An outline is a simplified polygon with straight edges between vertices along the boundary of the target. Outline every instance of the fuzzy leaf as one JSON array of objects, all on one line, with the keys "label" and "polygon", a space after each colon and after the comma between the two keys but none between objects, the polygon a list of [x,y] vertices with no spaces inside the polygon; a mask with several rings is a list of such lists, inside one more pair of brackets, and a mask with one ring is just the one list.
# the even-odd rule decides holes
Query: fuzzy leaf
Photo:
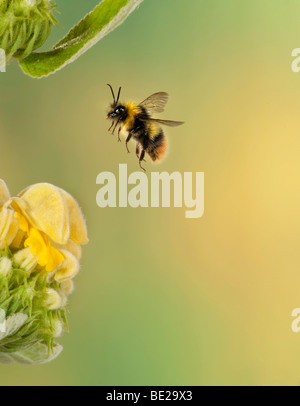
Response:
[{"label": "fuzzy leaf", "polygon": [[63,347],[57,344],[54,344],[53,349],[49,349],[48,346],[40,342],[38,342],[30,346],[26,349],[16,352],[7,354],[3,353],[0,353],[0,362],[8,364],[8,363],[15,362],[28,365],[33,365],[44,364],[52,361],[58,357],[62,353]]},{"label": "fuzzy leaf", "polygon": [[39,78],[50,75],[63,68],[67,65],[73,62],[99,41],[125,21],[130,14],[141,4],[143,0],[104,0],[90,13],[83,19],[60,41],[48,52],[37,53],[33,53],[24,59],[20,61],[20,65],[26,74]]},{"label": "fuzzy leaf", "polygon": [[28,316],[22,313],[18,313],[12,315],[6,319],[5,332],[0,331],[0,343],[1,345],[1,340],[14,334],[24,325],[28,318]]}]

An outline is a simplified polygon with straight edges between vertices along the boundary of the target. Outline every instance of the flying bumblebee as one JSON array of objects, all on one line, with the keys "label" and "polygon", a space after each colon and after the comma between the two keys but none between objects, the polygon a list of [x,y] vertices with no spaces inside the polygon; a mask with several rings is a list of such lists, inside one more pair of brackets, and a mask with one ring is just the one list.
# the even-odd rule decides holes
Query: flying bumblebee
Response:
[{"label": "flying bumblebee", "polygon": [[168,101],[168,94],[164,92],[155,93],[139,104],[132,102],[119,102],[122,87],[119,88],[117,99],[115,96],[112,86],[108,84],[111,90],[113,98],[113,102],[108,113],[107,118],[113,121],[109,130],[113,135],[119,124],[118,135],[118,141],[121,142],[120,135],[121,131],[127,132],[126,147],[129,154],[128,143],[132,137],[136,142],[136,154],[139,160],[140,169],[145,170],[142,166],[146,152],[154,162],[158,162],[165,156],[167,148],[166,138],[161,127],[163,125],[174,127],[184,124],[183,122],[155,119],[150,116],[154,113],[162,113]]}]

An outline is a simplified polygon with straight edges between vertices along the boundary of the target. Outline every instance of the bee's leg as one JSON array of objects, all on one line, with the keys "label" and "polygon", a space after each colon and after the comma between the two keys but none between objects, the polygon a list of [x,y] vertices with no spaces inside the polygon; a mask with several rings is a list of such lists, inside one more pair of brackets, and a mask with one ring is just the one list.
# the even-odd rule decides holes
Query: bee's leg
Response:
[{"label": "bee's leg", "polygon": [[126,140],[126,148],[128,153],[130,153],[129,149],[128,148],[128,143],[132,137],[132,133],[129,133],[129,134]]},{"label": "bee's leg", "polygon": [[116,125],[115,123],[114,127],[112,131],[112,135],[114,135],[116,128],[118,124],[118,122],[116,122]]},{"label": "bee's leg", "polygon": [[145,168],[143,168],[141,164],[144,159],[145,155],[145,150],[143,149],[141,154],[139,158],[139,165],[141,169],[145,172],[146,172]]},{"label": "bee's leg", "polygon": [[116,122],[116,123],[112,132],[113,136],[114,134],[116,129],[120,121],[120,117]]},{"label": "bee's leg", "polygon": [[140,153],[140,147],[138,143],[136,145],[136,155],[139,159]]},{"label": "bee's leg", "polygon": [[109,129],[108,130],[109,133],[114,125],[114,121],[112,121],[112,123]]},{"label": "bee's leg", "polygon": [[120,125],[118,132],[118,142],[121,142],[120,133],[122,128]]}]

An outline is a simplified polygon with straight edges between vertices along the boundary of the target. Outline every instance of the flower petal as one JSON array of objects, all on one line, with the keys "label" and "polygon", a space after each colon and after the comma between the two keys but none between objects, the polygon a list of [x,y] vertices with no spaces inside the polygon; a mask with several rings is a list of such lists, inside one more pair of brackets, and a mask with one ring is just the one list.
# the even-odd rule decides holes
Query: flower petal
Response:
[{"label": "flower petal", "polygon": [[29,236],[26,240],[24,244],[25,247],[30,247],[31,251],[38,259],[38,264],[46,269],[47,272],[51,272],[55,269],[64,261],[64,257],[62,253],[55,248],[50,245],[47,240],[37,229],[31,228],[29,232]]},{"label": "flower petal", "polygon": [[76,243],[72,240],[70,240],[65,244],[59,244],[52,242],[51,245],[59,250],[66,250],[70,252],[72,254],[79,260],[81,259],[82,254],[82,250],[80,245]]},{"label": "flower petal", "polygon": [[12,242],[11,242],[10,246],[15,249],[19,249],[24,246],[24,241],[26,238],[26,234],[22,230],[18,230],[16,235]]},{"label": "flower petal", "polygon": [[14,212],[12,209],[5,207],[4,206],[0,212],[0,248],[3,249],[6,243],[8,245],[12,242],[16,235],[18,230],[18,223],[14,216]]},{"label": "flower petal", "polygon": [[65,250],[60,251],[62,252],[65,258],[61,265],[59,267],[56,273],[55,278],[58,282],[62,282],[73,278],[78,274],[80,266],[78,261],[76,257],[69,252]]},{"label": "flower petal", "polygon": [[16,212],[14,216],[18,221],[19,226],[20,230],[28,234],[29,232],[29,225],[27,220],[23,215],[18,212]]},{"label": "flower petal", "polygon": [[39,231],[33,228],[29,231],[29,235],[25,242],[24,241],[24,246],[30,248],[33,255],[35,255],[38,259],[38,264],[42,266],[43,267],[47,265],[48,257],[48,252],[46,243],[44,239]]},{"label": "flower petal", "polygon": [[46,270],[47,272],[51,272],[57,268],[64,260],[65,259],[63,254],[55,248],[49,245],[48,248],[48,261],[46,266]]},{"label": "flower petal", "polygon": [[11,245],[12,242],[15,238],[19,230],[17,219],[13,218],[8,232],[6,236],[6,241],[8,245]]},{"label": "flower petal", "polygon": [[[41,183],[32,186],[23,191],[19,196],[26,205],[26,207],[19,205],[22,212],[28,218],[34,227],[48,235],[52,240],[61,244],[65,244],[68,240],[70,235],[69,222],[69,215],[68,206],[65,198],[60,189],[52,185],[45,183]],[[15,200],[17,204],[19,200]]]},{"label": "flower petal", "polygon": [[10,199],[10,194],[7,186],[5,182],[1,179],[0,180],[0,207],[3,206],[6,201]]},{"label": "flower petal", "polygon": [[70,280],[63,281],[62,284],[61,284],[64,291],[67,295],[69,295],[73,293],[74,289],[74,285],[73,281],[69,279]]},{"label": "flower petal", "polygon": [[88,242],[87,229],[85,221],[81,210],[78,204],[72,196],[66,192],[64,190],[60,189],[65,198],[66,199],[69,211],[70,233],[70,238],[74,241],[79,244],[87,244]]}]

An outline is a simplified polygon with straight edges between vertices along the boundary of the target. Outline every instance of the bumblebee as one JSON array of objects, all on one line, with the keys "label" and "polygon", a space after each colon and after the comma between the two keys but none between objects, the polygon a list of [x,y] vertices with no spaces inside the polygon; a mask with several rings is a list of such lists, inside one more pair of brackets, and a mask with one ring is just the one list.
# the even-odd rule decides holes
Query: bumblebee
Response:
[{"label": "bumblebee", "polygon": [[175,127],[184,124],[183,122],[155,119],[150,116],[154,113],[162,113],[168,101],[168,94],[164,92],[155,93],[139,104],[132,102],[120,102],[121,86],[116,99],[112,86],[108,84],[113,97],[113,102],[108,113],[107,118],[112,120],[112,124],[108,131],[114,134],[118,126],[118,141],[121,142],[120,135],[121,131],[126,132],[127,136],[125,145],[129,154],[128,142],[133,138],[136,143],[136,152],[139,162],[140,167],[144,172],[145,170],[142,166],[146,152],[153,162],[158,162],[165,156],[167,148],[166,138],[160,125]]}]

